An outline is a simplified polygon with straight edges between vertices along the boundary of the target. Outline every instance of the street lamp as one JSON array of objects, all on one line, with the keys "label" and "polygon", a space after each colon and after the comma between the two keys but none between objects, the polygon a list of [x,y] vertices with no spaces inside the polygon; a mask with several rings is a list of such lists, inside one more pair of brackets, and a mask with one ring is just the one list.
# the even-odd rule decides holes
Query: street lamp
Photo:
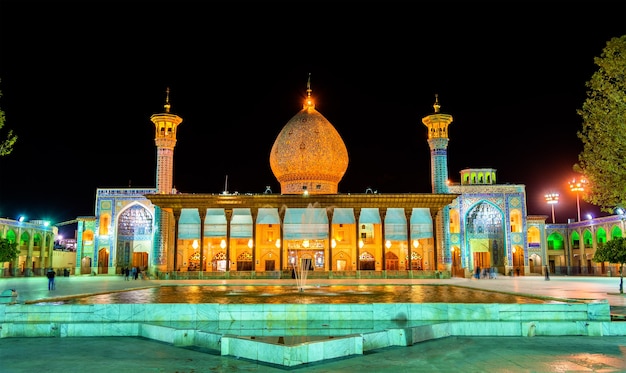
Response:
[{"label": "street lamp", "polygon": [[585,185],[587,184],[587,180],[583,177],[577,180],[576,178],[572,179],[569,183],[570,189],[572,192],[576,192],[577,212],[577,221],[579,222],[581,221],[580,216],[580,192],[584,192],[585,190]]},{"label": "street lamp", "polygon": [[546,202],[550,205],[551,205],[552,219],[552,223],[555,224],[555,218],[554,205],[558,203],[559,195],[558,193],[550,193],[545,195]]}]

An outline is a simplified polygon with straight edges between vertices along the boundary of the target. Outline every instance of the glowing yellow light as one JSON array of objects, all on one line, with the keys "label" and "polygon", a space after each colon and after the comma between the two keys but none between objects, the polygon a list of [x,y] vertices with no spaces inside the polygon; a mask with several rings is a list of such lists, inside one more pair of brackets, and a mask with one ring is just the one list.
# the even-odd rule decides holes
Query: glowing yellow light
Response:
[{"label": "glowing yellow light", "polygon": [[200,246],[199,245],[197,240],[194,240],[192,244],[192,246],[195,250],[196,249]]},{"label": "glowing yellow light", "polygon": [[225,239],[222,239],[220,245],[221,248],[224,249],[226,248],[226,243]]},{"label": "glowing yellow light", "polygon": [[387,240],[385,244],[386,248],[389,249],[392,245],[390,240]]},{"label": "glowing yellow light", "polygon": [[574,178],[569,182],[570,190],[573,192],[584,192],[585,188],[585,186],[588,182],[584,177],[579,179],[578,180]]},{"label": "glowing yellow light", "polygon": [[304,248],[308,248],[309,246],[309,242],[308,240],[304,240],[302,243],[302,245]]},{"label": "glowing yellow light", "polygon": [[363,248],[364,244],[363,240],[360,240],[358,246],[359,244],[359,248]]},{"label": "glowing yellow light", "polygon": [[549,204],[557,204],[559,199],[559,194],[557,193],[550,193],[545,195],[546,202]]},{"label": "glowing yellow light", "polygon": [[418,248],[419,246],[419,242],[416,238],[414,241],[413,239],[413,246],[414,248]]},{"label": "glowing yellow light", "polygon": [[248,242],[248,246],[251,250],[253,246],[253,240],[251,239],[250,238]]},{"label": "glowing yellow light", "polygon": [[334,248],[336,247],[337,243],[335,239],[332,239],[331,243],[331,247]]},{"label": "glowing yellow light", "polygon": [[280,249],[281,243],[280,239],[277,239],[275,243],[275,245],[278,249],[279,247]]}]

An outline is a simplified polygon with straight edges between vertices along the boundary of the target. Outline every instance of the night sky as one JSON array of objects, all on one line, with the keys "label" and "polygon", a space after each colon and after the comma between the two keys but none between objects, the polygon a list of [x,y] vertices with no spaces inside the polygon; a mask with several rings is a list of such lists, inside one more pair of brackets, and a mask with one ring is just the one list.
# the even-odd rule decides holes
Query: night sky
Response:
[{"label": "night sky", "polygon": [[[183,193],[222,193],[227,175],[229,192],[262,193],[268,184],[276,194],[281,190],[269,166],[270,150],[283,125],[302,108],[309,73],[317,110],[333,124],[346,143],[351,164],[339,186],[340,193],[363,193],[369,187],[381,193],[431,193],[430,152],[421,118],[432,113],[435,93],[439,95],[441,111],[455,118],[449,128],[448,163],[450,180],[458,182],[462,168],[496,168],[499,183],[526,184],[529,215],[551,215],[543,195],[552,191],[562,195],[555,209],[557,223],[576,217],[576,198],[567,185],[582,145],[575,133],[582,127],[577,111],[585,100],[585,84],[597,68],[593,62],[610,38],[626,34],[626,1],[374,2],[184,2],[113,1],[43,2],[0,0],[0,109],[6,113],[6,124],[0,135],[12,128],[19,137],[12,154],[0,158],[0,217],[42,219],[60,222],[94,214],[96,188],[155,187],[156,150],[151,115],[162,112],[168,86],[173,113],[182,117],[174,159],[174,186]],[[581,213],[599,214],[599,209],[581,201]]]}]

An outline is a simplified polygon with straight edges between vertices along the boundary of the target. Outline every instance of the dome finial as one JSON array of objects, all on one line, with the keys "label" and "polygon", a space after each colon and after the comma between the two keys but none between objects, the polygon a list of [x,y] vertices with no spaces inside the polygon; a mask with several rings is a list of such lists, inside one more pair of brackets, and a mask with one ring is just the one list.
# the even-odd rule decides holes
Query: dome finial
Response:
[{"label": "dome finial", "polygon": [[433,106],[436,114],[440,112],[440,106],[438,98],[438,94],[435,94],[435,102]]},{"label": "dome finial", "polygon": [[169,96],[170,90],[168,86],[166,89],[166,101],[164,107],[166,113],[169,113],[170,111],[171,106],[169,102]]},{"label": "dome finial", "polygon": [[314,108],[315,106],[313,100],[311,96],[311,92],[312,92],[310,81],[311,81],[311,73],[309,73],[307,84],[307,97],[303,108]]}]

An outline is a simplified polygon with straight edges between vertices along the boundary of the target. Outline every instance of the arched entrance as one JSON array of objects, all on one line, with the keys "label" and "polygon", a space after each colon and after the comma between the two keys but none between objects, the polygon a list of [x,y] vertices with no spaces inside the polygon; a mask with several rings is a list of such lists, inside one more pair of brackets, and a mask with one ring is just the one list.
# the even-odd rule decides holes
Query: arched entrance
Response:
[{"label": "arched entrance", "polygon": [[247,252],[242,252],[237,258],[237,265],[236,267],[238,271],[252,271],[253,269],[253,262],[251,253]]},{"label": "arched entrance", "polygon": [[144,270],[148,268],[148,253],[144,252],[133,252],[133,261],[132,266],[135,266],[142,270]]},{"label": "arched entrance", "polygon": [[512,247],[512,260],[513,270],[515,271],[515,275],[519,276],[524,275],[524,255],[523,248],[517,245]]},{"label": "arched entrance", "polygon": [[108,250],[104,248],[103,248],[98,251],[98,274],[108,274],[108,270],[109,254]]},{"label": "arched entrance", "polygon": [[460,248],[457,246],[451,248],[452,253],[451,257],[452,261],[452,276],[455,277],[465,277],[465,272],[461,265],[461,257]]},{"label": "arched entrance", "polygon": [[394,271],[399,270],[399,260],[396,254],[392,252],[387,252],[385,256],[385,263],[386,261],[385,269],[388,270],[392,270]]},{"label": "arched entrance", "polygon": [[475,271],[479,266],[481,270],[496,267],[504,272],[504,232],[503,228],[504,224],[504,215],[498,207],[486,201],[482,201],[469,210],[466,216],[465,221],[467,242],[469,249],[471,263],[467,263],[470,270]]},{"label": "arched entrance", "polygon": [[371,270],[371,271],[375,270],[375,259],[373,255],[368,252],[364,252],[360,255],[359,260],[359,266],[360,270]]},{"label": "arched entrance", "polygon": [[83,274],[90,274],[91,272],[92,261],[91,257],[83,257],[81,261],[81,266],[80,273]]},{"label": "arched entrance", "polygon": [[212,271],[226,271],[227,269],[227,261],[225,252],[218,252],[213,258],[211,262],[212,266]]}]

